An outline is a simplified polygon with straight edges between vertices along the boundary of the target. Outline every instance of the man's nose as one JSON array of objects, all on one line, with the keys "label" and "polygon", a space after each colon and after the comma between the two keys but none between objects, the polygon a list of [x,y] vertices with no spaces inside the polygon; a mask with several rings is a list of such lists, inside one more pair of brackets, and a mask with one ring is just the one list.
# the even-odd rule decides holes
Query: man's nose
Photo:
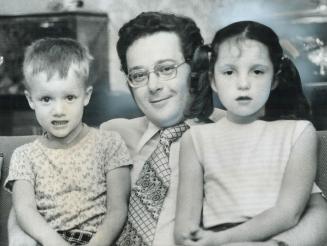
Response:
[{"label": "man's nose", "polygon": [[152,73],[149,73],[148,87],[150,91],[150,92],[154,93],[156,92],[162,88],[162,84],[159,80],[159,76],[154,72],[150,72]]}]

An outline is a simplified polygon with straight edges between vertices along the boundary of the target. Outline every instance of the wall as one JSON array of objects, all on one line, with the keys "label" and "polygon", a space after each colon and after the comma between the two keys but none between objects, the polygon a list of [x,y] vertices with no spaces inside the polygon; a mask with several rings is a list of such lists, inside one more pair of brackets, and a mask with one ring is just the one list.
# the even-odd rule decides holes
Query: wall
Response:
[{"label": "wall", "polygon": [[[210,42],[210,40],[215,31],[225,25],[237,20],[245,19],[249,19],[265,21],[267,17],[280,11],[292,11],[298,9],[311,9],[317,4],[317,0],[308,1],[306,0],[276,0],[272,1],[256,0],[250,0],[246,1],[240,0],[118,0],[84,0],[84,10],[99,11],[104,11],[108,13],[109,19],[109,62],[110,80],[111,90],[116,91],[127,90],[124,76],[120,71],[119,63],[115,48],[115,45],[118,39],[117,34],[120,27],[127,21],[143,11],[166,11],[186,15],[194,19],[198,23],[206,42]],[[30,0],[26,1],[20,0],[0,0],[0,15],[13,14],[20,14],[42,12],[48,11],[47,7],[50,2],[56,0]]]}]

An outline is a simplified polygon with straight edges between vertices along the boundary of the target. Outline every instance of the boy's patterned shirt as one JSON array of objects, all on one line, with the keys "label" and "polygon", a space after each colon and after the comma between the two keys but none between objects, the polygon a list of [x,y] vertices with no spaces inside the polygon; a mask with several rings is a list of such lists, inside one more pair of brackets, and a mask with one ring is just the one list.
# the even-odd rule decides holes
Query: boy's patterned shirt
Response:
[{"label": "boy's patterned shirt", "polygon": [[35,197],[38,210],[53,229],[58,230],[80,229],[92,232],[96,232],[97,228],[102,221],[106,212],[106,203],[107,189],[106,174],[116,168],[132,164],[127,148],[119,134],[115,132],[90,128],[88,134],[81,139],[80,142],[66,149],[53,149],[47,147],[38,139],[31,143],[26,144],[16,149],[12,157],[10,165],[9,174],[5,183],[5,187],[11,191],[14,180],[27,180],[33,185],[35,192]]}]

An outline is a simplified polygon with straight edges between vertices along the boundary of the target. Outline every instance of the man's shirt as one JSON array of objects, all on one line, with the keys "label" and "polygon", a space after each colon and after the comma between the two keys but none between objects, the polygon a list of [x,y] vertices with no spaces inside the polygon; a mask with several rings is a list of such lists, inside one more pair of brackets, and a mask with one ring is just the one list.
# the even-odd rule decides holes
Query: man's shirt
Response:
[{"label": "man's shirt", "polygon": [[[155,149],[159,142],[159,134],[160,128],[148,121],[146,117],[142,117],[129,120],[127,119],[117,119],[111,120],[102,124],[100,128],[116,131],[123,137],[130,152],[133,162],[133,166],[131,173],[132,187],[133,187],[138,178],[144,164]],[[154,239],[153,246],[171,246],[175,245],[174,240],[174,226],[176,206],[178,181],[180,138],[177,141],[172,143],[170,148],[169,163],[171,170],[170,186],[162,208],[158,222]],[[225,115],[224,111],[216,109],[212,117],[212,121],[216,121]],[[191,127],[200,123],[193,120],[186,120],[185,122]]]}]

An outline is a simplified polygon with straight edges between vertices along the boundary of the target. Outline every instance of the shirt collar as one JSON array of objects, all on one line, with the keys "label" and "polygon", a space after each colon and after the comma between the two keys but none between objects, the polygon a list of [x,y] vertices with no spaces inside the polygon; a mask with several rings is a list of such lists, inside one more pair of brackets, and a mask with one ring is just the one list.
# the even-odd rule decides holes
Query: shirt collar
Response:
[{"label": "shirt collar", "polygon": [[148,124],[146,129],[137,145],[136,151],[139,152],[147,142],[155,136],[155,134],[159,132],[160,130],[160,128],[152,123],[153,122],[148,121]]},{"label": "shirt collar", "polygon": [[[150,140],[162,129],[151,122],[149,121],[148,120],[148,125],[144,133],[140,139],[140,141],[138,142],[136,151],[139,152],[149,140]],[[191,126],[195,124],[196,124],[195,120],[191,119],[187,119],[186,121],[185,119],[185,123]]]}]

